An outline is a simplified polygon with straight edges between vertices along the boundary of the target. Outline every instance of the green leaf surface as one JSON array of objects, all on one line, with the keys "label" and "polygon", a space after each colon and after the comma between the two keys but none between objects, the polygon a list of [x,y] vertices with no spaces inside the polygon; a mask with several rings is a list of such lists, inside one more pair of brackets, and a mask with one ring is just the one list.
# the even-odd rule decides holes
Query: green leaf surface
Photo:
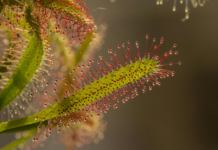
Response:
[{"label": "green leaf surface", "polygon": [[[35,129],[37,129],[37,128],[39,124],[38,122],[36,123],[30,124],[18,127],[9,129],[7,130],[2,131],[1,134],[4,133],[9,133],[20,132],[27,131]],[[43,125],[47,125],[48,123],[47,122],[43,122],[42,126]]]},{"label": "green leaf surface", "polygon": [[0,94],[0,110],[2,109],[15,99],[25,87],[29,82],[35,73],[39,66],[44,52],[43,51],[42,43],[41,42],[36,35],[37,34],[33,34],[33,35],[29,40],[28,46],[19,63],[19,64],[14,72],[12,76],[6,85],[3,90]]},{"label": "green leaf surface", "polygon": [[[9,104],[20,94],[27,84],[28,84],[39,67],[42,60],[43,54],[44,54],[42,42],[38,32],[38,26],[34,21],[32,14],[33,8],[31,7],[27,7],[25,11],[26,20],[25,22],[25,19],[20,19],[18,23],[21,23],[20,28],[27,27],[30,25],[30,31],[32,28],[35,32],[30,36],[29,37],[29,41],[27,45],[27,47],[18,65],[13,73],[13,74],[0,94],[0,110],[1,110]],[[14,19],[12,14],[11,16],[7,16],[11,19]]]}]

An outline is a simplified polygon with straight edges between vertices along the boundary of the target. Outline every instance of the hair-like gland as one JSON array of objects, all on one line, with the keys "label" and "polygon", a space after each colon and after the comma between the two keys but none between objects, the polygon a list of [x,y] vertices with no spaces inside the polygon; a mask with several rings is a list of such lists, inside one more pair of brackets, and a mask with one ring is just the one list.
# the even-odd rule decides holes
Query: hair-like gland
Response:
[{"label": "hair-like gland", "polygon": [[[24,55],[26,51],[26,49],[31,45],[27,45],[31,39],[32,34],[31,36],[30,30],[32,30],[31,26],[27,23],[25,18],[24,17],[25,9],[22,7],[12,6],[8,7],[10,6],[5,5],[4,8],[4,12],[1,16],[1,22],[2,26],[6,26],[8,27],[8,31],[6,32],[11,32],[13,35],[13,39],[9,42],[11,43],[11,47],[10,48],[5,50],[4,54],[7,55],[11,55],[11,58],[6,60],[1,61],[2,65],[8,68],[8,72],[2,73],[1,84],[2,93],[4,91],[4,87],[7,86],[8,81],[9,81],[20,62],[25,56],[25,60],[29,55],[30,58],[29,54]],[[25,85],[20,85],[19,84],[20,88],[24,88],[18,96],[14,99],[12,103],[4,108],[7,110],[8,114],[8,119],[13,118],[13,114],[18,114],[20,113],[19,108],[21,109],[25,109],[25,107],[22,103],[22,101],[29,103],[30,98],[25,97],[27,94],[33,91],[36,92],[39,85],[45,85],[40,83],[44,81],[44,79],[43,75],[45,71],[45,73],[49,74],[48,69],[49,68],[51,68],[53,63],[52,56],[53,55],[52,50],[52,49],[48,47],[50,46],[49,41],[45,38],[42,42],[43,52],[43,56],[38,59],[37,63],[35,64],[39,66],[35,73],[32,77],[31,81],[29,84],[25,83]],[[12,63],[12,65],[6,65],[6,63]],[[30,64],[26,64],[28,68],[28,66]],[[5,109],[3,112],[6,113]],[[36,37],[36,42],[38,41]],[[8,95],[9,97],[12,95]],[[3,118],[2,116],[2,120],[3,122]],[[41,45],[36,45],[39,46]]]},{"label": "hair-like gland", "polygon": [[[56,79],[60,79],[60,78],[68,73],[67,71],[72,69],[70,68],[75,67],[79,64],[86,64],[94,55],[96,50],[99,50],[104,41],[103,40],[107,27],[105,24],[101,24],[103,25],[98,26],[98,30],[92,41],[89,44],[87,50],[84,51],[82,47],[82,45],[77,51],[77,52],[71,50],[70,46],[68,46],[68,38],[65,37],[65,35],[60,35],[54,34],[52,33],[51,35],[54,39],[50,41],[55,48],[54,50],[56,54],[54,55],[55,59],[59,59],[59,61],[57,65],[55,61],[54,64],[51,74],[52,74],[47,81],[48,83],[52,83]],[[43,110],[44,109],[43,104],[41,101],[32,101],[30,105],[26,108],[26,112],[25,110],[26,115],[29,115],[31,112],[36,113]],[[69,81],[72,81],[72,77],[69,73],[66,77]],[[50,96],[54,99],[58,96],[54,93]],[[80,69],[76,69],[75,73],[80,73]],[[62,80],[58,82],[61,84],[65,84],[63,80]],[[42,94],[44,93],[38,93],[37,96],[41,98],[40,94],[44,95]],[[80,60],[80,57],[77,57],[78,53],[82,56]],[[82,55],[81,55],[80,50],[83,50]],[[56,56],[58,50],[59,54],[57,55]]]},{"label": "hair-like gland", "polygon": [[[64,1],[58,1],[52,4],[53,0],[49,0],[51,1],[46,1],[45,4],[37,3],[41,7],[36,8],[36,12],[39,16],[43,18],[41,22],[41,27],[44,28],[43,32],[51,33],[52,32],[58,34],[62,34],[68,37],[69,37],[69,45],[74,48],[77,44],[82,44],[82,43],[88,33],[89,35],[91,31],[93,33],[96,28],[93,21],[90,16],[85,10],[89,10],[88,9],[85,5],[85,3],[83,3],[75,1],[68,2]],[[52,23],[51,22],[53,23],[52,27],[48,30],[48,23]],[[74,12],[71,11],[71,7],[75,8]],[[61,5],[63,7],[60,7],[60,3]],[[43,7],[45,5],[48,7]]]},{"label": "hair-like gland", "polygon": [[[81,44],[86,35],[94,31],[93,21],[91,21],[89,15],[85,11],[86,7],[78,4],[77,2],[73,2],[77,10],[83,12],[80,14],[86,15],[86,19],[78,17],[79,15],[75,13],[67,14],[66,13],[65,9],[55,6],[55,3],[47,8],[43,8],[39,1],[38,5],[41,7],[36,7],[34,11],[33,10],[33,15],[40,18],[40,34],[45,45],[49,44],[47,39],[50,32],[53,32],[57,34],[65,34],[71,37],[70,45],[73,47],[78,43]],[[30,98],[26,98],[26,94],[30,93],[31,91],[38,92],[37,88],[45,80],[42,73],[47,72],[49,75],[47,67],[51,67],[53,64],[51,49],[47,48],[46,47],[45,54],[39,68],[36,72],[32,79],[32,82],[26,85],[25,89],[20,94],[11,104],[7,106],[8,113],[13,119],[13,111],[16,115],[19,111],[16,105],[19,105],[21,109],[25,109],[25,107],[22,103],[22,101],[29,103]],[[18,20],[25,16],[16,10],[21,9],[22,12],[24,8],[20,7],[12,6],[9,7],[5,6],[6,13],[7,11],[9,15],[14,13],[14,20],[5,20],[9,26],[11,23],[12,25],[11,31],[13,28],[13,22],[15,22],[18,16]],[[8,72],[2,75],[5,77],[2,79],[3,83],[3,88],[6,84],[10,77],[8,74],[12,74],[13,70],[15,70],[18,64],[19,60],[17,58],[16,63],[10,66],[12,72]],[[18,27],[20,33],[14,36],[19,35],[21,40],[21,36],[25,31],[24,29],[27,28],[28,30],[28,26],[22,26],[25,28]],[[53,21],[55,25],[51,28],[48,28],[48,23]],[[26,51],[24,50],[20,50],[20,57]],[[20,43],[25,49],[25,40]],[[59,1],[60,3],[64,3],[66,1]],[[26,42],[29,39],[26,37]],[[9,54],[12,50],[10,49]],[[29,33],[24,33],[26,35]],[[69,33],[67,34],[67,30]],[[48,2],[50,1],[45,1]],[[19,22],[18,23],[19,26]]]},{"label": "hair-like gland", "polygon": [[[172,48],[176,47],[176,44],[162,56],[158,58],[157,53],[160,47],[163,42],[163,38],[161,38],[160,44],[153,47],[153,43],[157,40],[153,38],[153,42],[149,52],[147,49],[147,44],[148,34],[146,40],[145,56],[142,59],[139,49],[139,45],[136,41],[136,46],[138,50],[137,56],[135,53],[129,41],[130,46],[126,48],[124,43],[123,46],[126,52],[126,56],[122,52],[125,63],[123,66],[116,52],[113,56],[111,55],[111,63],[107,63],[100,54],[101,63],[99,60],[97,63],[93,60],[89,62],[86,69],[84,65],[77,67],[80,68],[85,68],[81,70],[81,77],[77,74],[75,75],[79,78],[72,77],[76,84],[73,85],[68,82],[65,76],[62,79],[66,81],[64,86],[60,85],[58,80],[55,80],[56,89],[47,83],[46,85],[57,94],[59,100],[55,99],[48,95],[48,91],[45,91],[46,101],[52,101],[53,105],[49,105],[46,102],[44,106],[49,107],[46,110],[36,114],[34,123],[38,120],[43,120],[39,126],[39,130],[44,120],[49,120],[47,126],[40,131],[39,135],[46,129],[48,129],[48,134],[51,135],[51,127],[57,125],[59,133],[61,125],[69,127],[71,122],[74,123],[78,120],[78,122],[85,121],[95,113],[99,116],[99,111],[103,111],[106,113],[110,106],[113,105],[113,108],[118,108],[117,103],[121,101],[125,103],[128,99],[133,98],[138,95],[137,86],[141,89],[144,94],[147,88],[144,84],[147,84],[150,91],[152,88],[149,83],[151,80],[153,87],[155,84],[160,85],[158,78],[164,78],[170,75],[174,76],[174,72],[160,68],[163,66],[177,64],[181,65],[181,62],[177,63],[172,63],[162,64],[163,60],[173,54]],[[134,63],[129,50],[132,49],[135,59]],[[31,94],[30,96],[32,96],[40,100],[44,100]],[[35,133],[36,138],[33,138],[33,141],[37,141],[38,139]],[[69,73],[71,74],[76,70],[74,69]],[[109,53],[112,54],[112,50],[109,50]],[[100,64],[104,65],[105,67],[100,66]],[[178,54],[177,50],[174,54]],[[92,65],[93,69],[89,69]],[[87,71],[87,75],[83,72]],[[60,95],[59,92],[61,92],[63,96]],[[45,137],[48,137],[47,133]],[[118,46],[119,50],[120,46]]]}]

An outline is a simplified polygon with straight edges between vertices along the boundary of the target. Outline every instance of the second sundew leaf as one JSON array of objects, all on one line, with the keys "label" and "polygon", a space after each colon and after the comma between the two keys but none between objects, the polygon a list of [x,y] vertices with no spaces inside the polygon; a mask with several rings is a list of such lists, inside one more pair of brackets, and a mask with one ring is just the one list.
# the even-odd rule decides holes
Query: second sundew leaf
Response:
[{"label": "second sundew leaf", "polygon": [[41,41],[37,38],[36,34],[32,34],[34,35],[29,39],[29,42],[26,50],[22,57],[20,62],[9,81],[0,94],[0,110],[2,109],[10,103],[16,98],[29,82],[35,73],[40,64],[43,54],[43,49]]},{"label": "second sundew leaf", "polygon": [[46,73],[50,75],[48,68],[53,66],[52,56],[53,57],[52,49],[48,47],[51,46],[45,35],[41,34],[41,30],[39,27],[40,23],[38,17],[33,15],[33,10],[32,5],[24,7],[11,6],[5,5],[5,11],[1,21],[2,21],[2,25],[8,26],[9,31],[13,32],[13,38],[10,42],[11,46],[4,53],[13,57],[3,62],[10,62],[14,62],[10,67],[10,73],[9,71],[2,75],[1,84],[2,82],[0,97],[0,110],[7,106],[8,113],[8,119],[13,118],[15,114],[20,114],[20,110],[17,108],[24,109],[26,108],[20,100],[25,101],[28,105],[30,98],[26,97],[28,93],[33,91],[37,93],[37,87],[43,84],[43,82],[45,79],[43,75]]},{"label": "second sundew leaf", "polygon": [[[30,6],[28,6],[27,8],[26,6],[25,15],[26,20],[35,32],[36,35],[39,41],[40,40],[41,41],[40,33],[38,32],[40,32],[39,25],[38,25],[39,24],[39,20],[36,21],[37,18],[35,19],[32,14],[34,8]],[[37,23],[38,21],[38,23],[37,25]]]},{"label": "second sundew leaf", "polygon": [[[11,132],[24,129],[25,127],[30,128],[38,123],[39,125],[44,124],[44,121],[48,123],[46,127],[52,127],[57,124],[59,133],[60,131],[61,124],[69,126],[69,120],[73,123],[77,121],[81,122],[83,119],[85,122],[88,117],[92,117],[93,113],[99,115],[99,111],[103,111],[106,113],[111,105],[115,108],[117,108],[117,103],[121,101],[124,103],[128,101],[128,99],[133,98],[138,94],[136,86],[137,86],[142,90],[143,94],[147,89],[145,85],[148,85],[150,91],[152,88],[149,84],[156,85],[154,84],[161,85],[157,78],[164,78],[170,75],[174,76],[174,71],[162,69],[162,66],[177,64],[181,65],[181,62],[177,63],[172,63],[162,64],[164,59],[174,54],[178,54],[177,51],[173,53],[171,49],[177,46],[175,45],[161,57],[156,56],[160,46],[164,42],[162,37],[159,47],[156,47],[155,51],[147,54],[142,58],[138,50],[137,57],[134,52],[135,59],[133,59],[128,51],[126,57],[123,57],[125,61],[123,65],[115,52],[114,57],[110,56],[112,62],[108,63],[102,58],[104,57],[100,55],[101,62],[94,62],[94,60],[90,61],[86,69],[82,64],[81,76],[75,75],[77,78],[72,77],[75,81],[75,85],[71,85],[67,80],[66,76],[62,78],[65,82],[64,91],[59,91],[60,87],[58,80],[55,80],[55,84],[54,88],[47,83],[46,85],[56,93],[59,98],[57,100],[48,95],[48,91],[45,91],[45,98],[40,98],[46,100],[50,99],[56,103],[52,105],[47,103],[44,105],[49,107],[48,108],[40,112],[30,116],[6,122],[0,124],[0,133]],[[63,96],[58,95],[59,92],[63,92]],[[88,74],[83,74],[83,70],[88,72]],[[136,45],[139,49],[138,41]],[[109,50],[110,55],[113,50]],[[31,94],[35,98],[39,99],[39,98]],[[127,50],[124,43],[123,47]],[[106,67],[102,67],[100,64],[104,65]],[[127,48],[130,50],[132,46]],[[90,69],[91,65],[93,69]],[[32,140],[38,140],[36,138]],[[75,69],[72,70],[74,73]],[[119,50],[120,46],[118,46]]]}]

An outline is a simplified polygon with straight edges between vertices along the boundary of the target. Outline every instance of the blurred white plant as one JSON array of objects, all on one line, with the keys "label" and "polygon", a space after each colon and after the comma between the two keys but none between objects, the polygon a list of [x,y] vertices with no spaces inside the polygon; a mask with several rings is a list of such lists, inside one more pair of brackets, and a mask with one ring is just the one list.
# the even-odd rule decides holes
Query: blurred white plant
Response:
[{"label": "blurred white plant", "polygon": [[[206,0],[179,0],[180,4],[183,4],[184,2],[185,1],[185,14],[186,14],[184,18],[182,18],[182,21],[187,21],[185,20],[189,19],[189,6],[188,8],[189,2],[190,2],[195,9],[198,5],[202,7],[203,6],[205,5],[206,1]],[[174,11],[176,11],[176,8],[177,0],[174,0],[174,3],[172,9]],[[156,3],[157,5],[161,5],[163,4],[163,0],[157,0]]]},{"label": "blurred white plant", "polygon": [[104,137],[104,132],[106,129],[107,122],[102,119],[103,118],[103,114],[101,114],[100,117],[94,116],[91,118],[87,119],[87,121],[85,122],[81,122],[80,124],[76,124],[67,128],[67,127],[63,129],[63,133],[61,134],[60,135],[60,141],[66,146],[68,150],[72,150],[75,146],[80,147],[81,147],[86,144],[93,142],[96,144],[98,144],[100,140],[102,140]]}]

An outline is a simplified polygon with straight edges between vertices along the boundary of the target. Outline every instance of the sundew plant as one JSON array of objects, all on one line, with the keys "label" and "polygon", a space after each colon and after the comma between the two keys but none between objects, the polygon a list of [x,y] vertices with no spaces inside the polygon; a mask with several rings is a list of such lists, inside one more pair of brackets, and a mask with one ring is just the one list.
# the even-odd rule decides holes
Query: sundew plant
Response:
[{"label": "sundew plant", "polygon": [[[154,85],[161,86],[160,79],[175,75],[175,71],[166,69],[164,66],[181,65],[181,61],[171,62],[169,57],[173,57],[179,53],[176,50],[177,45],[175,44],[165,50],[163,55],[159,55],[159,51],[163,51],[160,46],[164,43],[164,38],[156,39],[149,38],[149,34],[145,36],[145,46],[141,46],[138,41],[134,42],[129,41],[117,46],[120,56],[115,50],[109,49],[107,56],[99,55],[99,60],[92,59],[95,50],[99,48],[102,39],[106,30],[106,25],[97,26],[89,12],[88,6],[81,0],[0,0],[0,20],[2,40],[5,44],[1,44],[3,50],[0,65],[0,115],[1,119],[0,128],[0,134],[7,133],[23,133],[21,134],[16,134],[19,138],[2,148],[4,150],[16,148],[23,148],[30,149],[38,145],[47,138],[55,133],[60,133],[61,141],[70,149],[75,146],[79,147],[92,141],[96,143],[103,138],[103,133],[107,124],[102,119],[103,113],[107,113],[112,108],[117,109],[119,103],[125,103],[137,96],[140,92],[145,93],[152,90]],[[106,61],[106,58],[111,61]]]}]

